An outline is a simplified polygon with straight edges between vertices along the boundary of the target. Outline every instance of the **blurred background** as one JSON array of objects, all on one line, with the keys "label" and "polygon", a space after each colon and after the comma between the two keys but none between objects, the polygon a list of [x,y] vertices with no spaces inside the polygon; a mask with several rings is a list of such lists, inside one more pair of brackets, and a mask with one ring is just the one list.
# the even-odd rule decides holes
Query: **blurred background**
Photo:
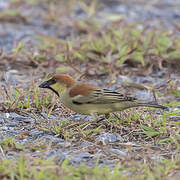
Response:
[{"label": "blurred background", "polygon": [[92,21],[100,26],[104,27],[110,26],[114,23],[119,23],[121,22],[139,24],[138,28],[143,29],[144,27],[166,29],[173,31],[180,31],[180,0],[154,0],[150,1],[140,0],[107,0],[77,1],[69,0],[65,1],[61,0],[41,0],[37,1],[33,0],[0,0],[0,48],[7,52],[11,52],[13,48],[15,48],[19,42],[26,43],[34,43],[38,40],[34,35],[45,35],[54,37],[60,39],[66,39],[71,38],[78,33],[82,33],[79,28],[83,28],[83,22],[91,23]]}]

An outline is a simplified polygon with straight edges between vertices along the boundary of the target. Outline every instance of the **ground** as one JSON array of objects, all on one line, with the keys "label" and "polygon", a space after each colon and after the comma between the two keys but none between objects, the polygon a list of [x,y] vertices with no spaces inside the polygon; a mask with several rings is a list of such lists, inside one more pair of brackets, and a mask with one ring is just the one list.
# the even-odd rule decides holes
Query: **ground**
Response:
[{"label": "ground", "polygon": [[[13,0],[0,1],[0,85],[0,173],[0,179],[141,179],[177,179],[180,175],[180,157],[179,153],[180,147],[179,125],[180,113],[180,40],[179,36],[180,24],[180,16],[179,12],[180,4],[178,0],[170,1],[166,0],[162,1],[157,0],[148,3],[142,0],[126,1],[120,0],[104,1],[57,1],[41,0],[37,1]],[[133,108],[125,111],[112,114],[108,119],[103,119],[99,122],[94,121],[91,116],[77,114],[64,107],[54,94],[50,91],[38,88],[39,83],[54,73],[67,73],[77,79],[134,96],[145,102],[157,102],[168,107],[167,111],[150,108]]]}]

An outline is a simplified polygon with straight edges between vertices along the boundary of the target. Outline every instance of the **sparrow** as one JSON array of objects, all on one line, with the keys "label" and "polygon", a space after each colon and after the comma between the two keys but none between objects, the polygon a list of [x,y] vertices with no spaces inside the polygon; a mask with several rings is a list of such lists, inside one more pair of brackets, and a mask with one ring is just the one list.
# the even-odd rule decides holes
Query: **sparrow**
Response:
[{"label": "sparrow", "polygon": [[46,81],[42,82],[39,86],[41,88],[46,88],[51,90],[60,98],[62,103],[67,107],[77,113],[82,114],[91,115],[96,119],[97,119],[98,115],[102,114],[107,115],[110,113],[115,112],[122,111],[129,108],[142,106],[158,108],[165,109],[167,109],[167,107],[157,104],[148,103],[144,103],[140,102],[134,97],[127,96],[118,92],[109,90],[108,89],[104,89],[100,87],[86,83],[82,83],[74,80],[71,76],[64,74],[57,74],[52,77]]}]

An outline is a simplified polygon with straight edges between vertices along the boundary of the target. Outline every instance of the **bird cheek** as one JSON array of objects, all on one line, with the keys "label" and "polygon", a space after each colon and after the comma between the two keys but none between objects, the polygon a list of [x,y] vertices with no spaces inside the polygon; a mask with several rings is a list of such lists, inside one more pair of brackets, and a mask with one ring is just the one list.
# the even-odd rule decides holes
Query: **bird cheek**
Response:
[{"label": "bird cheek", "polygon": [[51,85],[51,89],[52,87],[55,91],[59,92],[62,92],[66,89],[64,85],[59,83],[58,83]]}]

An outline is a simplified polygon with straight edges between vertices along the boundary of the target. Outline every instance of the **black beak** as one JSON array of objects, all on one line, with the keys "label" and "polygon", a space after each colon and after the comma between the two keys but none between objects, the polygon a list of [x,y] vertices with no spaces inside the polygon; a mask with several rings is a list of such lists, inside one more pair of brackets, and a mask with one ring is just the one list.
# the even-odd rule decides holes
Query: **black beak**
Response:
[{"label": "black beak", "polygon": [[42,82],[39,86],[39,88],[48,88],[49,87],[49,83],[46,81]]},{"label": "black beak", "polygon": [[47,81],[42,82],[39,86],[41,88],[49,88],[50,86],[51,85],[56,83],[56,80],[53,78]]},{"label": "black beak", "polygon": [[47,81],[42,82],[39,86],[39,88],[47,88],[51,90],[58,96],[59,96],[59,93],[56,91],[51,87],[50,86],[56,83],[56,79],[54,78],[51,79]]}]

